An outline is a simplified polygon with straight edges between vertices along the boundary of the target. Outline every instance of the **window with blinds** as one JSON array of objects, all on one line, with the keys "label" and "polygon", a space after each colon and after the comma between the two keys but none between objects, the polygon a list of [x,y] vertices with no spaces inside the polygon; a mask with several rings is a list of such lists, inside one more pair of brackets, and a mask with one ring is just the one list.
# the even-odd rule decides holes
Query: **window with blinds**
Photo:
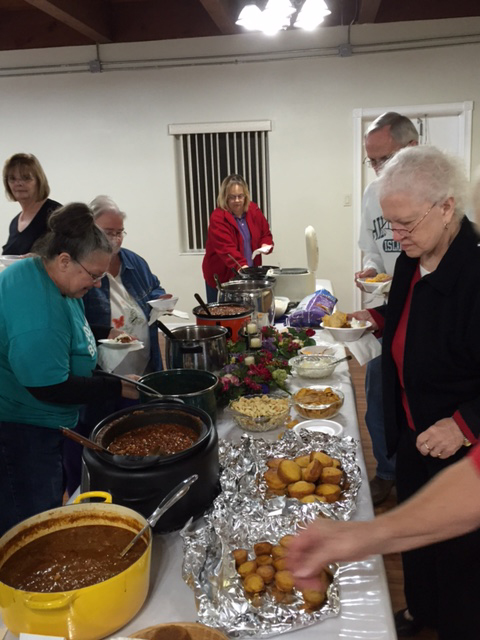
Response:
[{"label": "window with blinds", "polygon": [[227,123],[214,123],[199,125],[169,125],[169,133],[175,137],[175,145],[182,215],[181,220],[183,242],[182,251],[189,253],[202,252],[205,248],[210,215],[216,206],[216,201],[220,185],[224,178],[233,173],[240,174],[246,181],[249,186],[252,201],[257,203],[270,223],[269,191],[268,134],[271,129],[271,121]]}]

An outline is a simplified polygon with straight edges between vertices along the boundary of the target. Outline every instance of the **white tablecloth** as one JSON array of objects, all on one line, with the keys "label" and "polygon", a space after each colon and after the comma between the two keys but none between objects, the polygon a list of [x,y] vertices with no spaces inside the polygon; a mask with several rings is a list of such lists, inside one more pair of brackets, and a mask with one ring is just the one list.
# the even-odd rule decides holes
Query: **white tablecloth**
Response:
[{"label": "white tablecloth", "polygon": [[[288,637],[300,640],[336,640],[340,639],[355,640],[394,640],[396,636],[383,561],[379,555],[362,562],[352,563],[341,567],[340,581],[341,611],[338,617],[328,619],[317,624],[291,633]],[[181,576],[182,558],[182,542],[178,532],[165,535],[154,535],[150,591],[146,603],[136,617],[126,626],[116,632],[114,636],[126,636],[151,625],[167,622],[196,621],[196,610],[192,591],[183,581]],[[359,434],[354,393],[346,362],[337,367],[333,377],[324,382],[340,384],[346,397],[341,413],[333,419],[344,426],[344,434],[359,440]],[[359,442],[358,451],[358,463],[362,471],[363,482],[358,495],[358,504],[354,519],[364,520],[373,518],[373,510],[363,455]],[[217,426],[220,438],[238,441],[243,433],[232,421],[220,414]],[[279,431],[272,431],[258,436],[273,440],[277,439]],[[324,341],[328,337],[317,331],[318,340]],[[344,353],[343,347],[336,345],[338,356]],[[322,286],[331,289],[328,281],[322,280]],[[8,632],[5,640],[11,640],[15,636]],[[297,385],[296,379],[291,384]]]}]

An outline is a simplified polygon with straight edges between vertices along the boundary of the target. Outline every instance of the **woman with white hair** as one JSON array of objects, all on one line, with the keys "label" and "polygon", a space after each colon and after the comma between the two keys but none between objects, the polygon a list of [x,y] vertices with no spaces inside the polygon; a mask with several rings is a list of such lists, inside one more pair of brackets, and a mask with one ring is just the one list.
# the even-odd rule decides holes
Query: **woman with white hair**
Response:
[{"label": "woman with white hair", "polygon": [[86,316],[90,324],[95,326],[102,325],[133,335],[144,344],[145,348],[128,354],[116,371],[118,373],[133,373],[141,375],[149,371],[162,370],[162,364],[158,340],[158,330],[155,324],[149,326],[148,322],[151,308],[146,301],[163,297],[165,292],[158,279],[151,271],[146,261],[136,253],[122,247],[123,240],[126,234],[124,226],[126,215],[110,197],[102,195],[97,197],[89,204],[93,212],[95,223],[102,229],[112,245],[113,252],[108,271],[101,283],[101,287],[96,289],[93,295],[89,292],[84,298]]},{"label": "woman with white hair", "polygon": [[[135,337],[144,343],[144,349],[129,352],[116,369],[114,373],[139,375],[163,369],[158,339],[158,330],[155,323],[148,325],[151,308],[146,301],[163,297],[165,293],[158,279],[151,271],[146,261],[136,253],[122,247],[123,238],[126,234],[124,227],[126,215],[110,197],[101,195],[95,198],[90,204],[96,225],[101,229],[107,237],[113,250],[108,269],[101,281],[100,286],[88,292],[83,298],[86,318],[92,327],[97,338],[112,337],[124,332]],[[103,402],[99,401],[82,407],[76,431],[87,436],[100,420],[126,406],[126,402],[106,398]],[[81,474],[81,458],[82,448],[74,442],[68,441],[65,445],[64,465],[67,482],[67,491],[71,495],[79,485]]]},{"label": "woman with white hair", "polygon": [[[480,315],[480,239],[474,227],[465,215],[466,180],[460,160],[451,158],[434,147],[414,147],[401,150],[386,166],[379,180],[379,195],[384,217],[391,225],[394,239],[401,244],[402,252],[397,260],[387,306],[353,313],[354,317],[371,320],[374,329],[383,332],[382,364],[384,409],[387,446],[390,455],[397,453],[396,484],[399,504],[405,502],[439,473],[459,462],[456,468],[437,481],[435,487],[444,487],[443,510],[451,509],[454,518],[458,506],[465,503],[465,477],[472,479],[472,492],[476,491],[474,479],[480,468],[479,450],[472,456],[473,466],[461,462],[470,451],[469,446],[477,442],[480,431],[480,342],[478,338],[478,319]],[[378,551],[408,549],[402,556],[407,609],[394,615],[398,637],[414,636],[425,625],[437,629],[440,640],[477,640],[480,633],[480,608],[477,603],[480,590],[480,530],[476,528],[476,515],[460,518],[458,528],[453,522],[448,532],[428,532],[428,523],[421,524],[421,510],[406,507],[398,515],[380,522],[376,530],[322,532],[319,524],[315,532],[320,548],[327,535],[339,536],[337,559],[360,557],[377,545]],[[314,551],[306,536],[293,549],[292,565],[296,563],[298,575],[303,578],[315,575]],[[458,473],[466,473],[458,484],[458,505],[453,505],[455,490],[445,490],[445,484],[458,482]],[[441,523],[436,511],[425,510],[425,517]],[[383,527],[395,544],[383,544]],[[403,514],[415,519],[399,527]],[[355,552],[345,550],[355,537]],[[437,490],[425,494],[438,501]],[[447,534],[459,536],[439,543]],[[372,536],[373,547],[368,544],[364,535]],[[414,550],[420,543],[429,545]]]}]

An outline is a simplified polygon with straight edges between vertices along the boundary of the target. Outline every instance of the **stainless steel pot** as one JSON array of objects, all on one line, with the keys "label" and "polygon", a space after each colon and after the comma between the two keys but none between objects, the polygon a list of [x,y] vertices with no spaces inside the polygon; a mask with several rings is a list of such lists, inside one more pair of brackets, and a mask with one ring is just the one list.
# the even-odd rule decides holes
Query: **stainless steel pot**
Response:
[{"label": "stainless steel pot", "polygon": [[222,302],[240,302],[253,306],[255,311],[253,319],[260,327],[266,326],[274,324],[275,310],[275,298],[274,294],[275,280],[267,278],[256,280],[233,280],[222,284],[219,293],[219,300]]},{"label": "stainless steel pot", "polygon": [[168,369],[200,369],[214,373],[219,371],[227,364],[228,356],[226,343],[229,329],[221,326],[188,326],[172,328],[169,336],[165,336],[166,360]]}]

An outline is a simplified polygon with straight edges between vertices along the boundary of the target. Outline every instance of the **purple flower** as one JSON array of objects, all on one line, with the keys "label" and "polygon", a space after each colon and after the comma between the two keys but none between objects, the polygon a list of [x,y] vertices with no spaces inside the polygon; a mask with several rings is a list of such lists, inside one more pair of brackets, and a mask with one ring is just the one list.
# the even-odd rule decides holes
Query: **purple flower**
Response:
[{"label": "purple flower", "polygon": [[264,394],[268,394],[269,392],[269,386],[266,384],[261,384],[261,392]]},{"label": "purple flower", "polygon": [[263,338],[262,344],[262,348],[273,353],[276,351],[276,347],[274,343],[274,338],[272,337],[268,337],[270,338]]},{"label": "purple flower", "polygon": [[223,372],[227,374],[234,372],[238,367],[238,365],[236,364],[231,364],[224,366],[224,367],[222,371]]}]

